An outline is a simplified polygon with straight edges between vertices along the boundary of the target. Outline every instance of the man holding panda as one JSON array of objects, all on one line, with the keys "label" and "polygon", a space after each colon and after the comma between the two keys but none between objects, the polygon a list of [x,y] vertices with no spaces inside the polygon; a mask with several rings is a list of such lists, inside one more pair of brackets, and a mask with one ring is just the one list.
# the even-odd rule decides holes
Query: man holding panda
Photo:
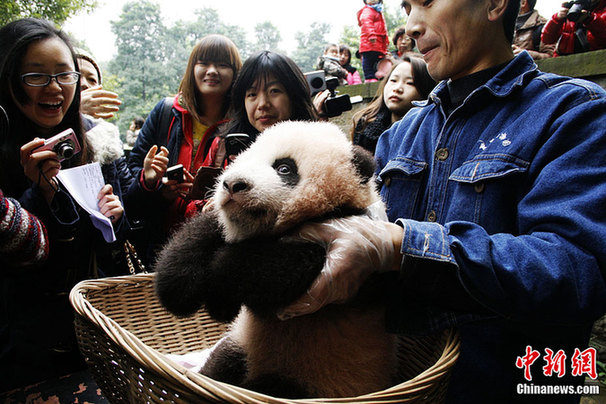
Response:
[{"label": "man holding panda", "polygon": [[[454,326],[461,336],[461,354],[453,370],[448,393],[448,403],[578,403],[579,394],[529,395],[527,386],[581,386],[596,360],[587,346],[592,323],[606,311],[606,93],[596,84],[540,72],[526,51],[514,57],[511,44],[520,1],[514,0],[405,0],[401,3],[408,16],[406,34],[415,39],[433,78],[441,81],[429,98],[383,134],[377,147],[377,178],[391,224],[357,217],[310,224],[300,234],[328,246],[328,255],[324,269],[308,293],[278,314],[284,319],[314,312],[326,304],[343,302],[356,293],[360,284],[374,271],[395,271],[398,279],[389,294],[387,313],[389,331],[406,334],[434,333]],[[549,366],[557,353],[565,366],[563,378]],[[579,372],[579,359],[586,366]]]}]

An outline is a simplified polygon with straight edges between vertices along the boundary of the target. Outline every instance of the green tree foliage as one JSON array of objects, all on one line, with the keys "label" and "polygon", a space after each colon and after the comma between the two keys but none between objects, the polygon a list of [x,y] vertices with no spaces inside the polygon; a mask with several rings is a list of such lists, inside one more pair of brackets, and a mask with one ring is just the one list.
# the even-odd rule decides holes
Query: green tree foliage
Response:
[{"label": "green tree foliage", "polygon": [[250,47],[243,29],[237,26],[222,23],[216,10],[208,8],[197,10],[194,14],[196,19],[190,22],[178,21],[171,27],[167,27],[162,20],[159,5],[148,1],[136,1],[125,5],[118,20],[112,22],[112,30],[116,36],[117,54],[109,65],[109,72],[117,77],[115,90],[120,96],[123,102],[121,110],[117,115],[117,124],[124,134],[132,119],[137,115],[145,117],[163,97],[176,94],[187,64],[191,51],[198,40],[211,33],[222,34],[232,39],[242,53],[247,52]]},{"label": "green tree foliage", "polygon": [[352,55],[350,64],[357,69],[360,74],[362,73],[361,59],[356,57],[356,53],[359,48],[360,38],[360,33],[359,28],[351,25],[344,27],[340,37],[339,44],[343,44],[347,45],[350,49]]},{"label": "green tree foliage", "polygon": [[[195,11],[193,21],[177,21],[170,27],[163,22],[159,5],[149,0],[136,0],[125,4],[119,17],[111,22],[112,30],[116,37],[117,53],[104,70],[104,85],[109,89],[118,93],[123,103],[114,120],[123,135],[133,118],[138,115],[145,117],[163,97],[176,94],[192,49],[197,41],[208,34],[222,34],[233,40],[239,50],[243,61],[256,50],[268,49],[283,53],[279,49],[281,38],[279,30],[269,21],[257,24],[254,31],[255,39],[250,43],[243,28],[223,22],[216,10],[211,8],[203,8]],[[307,33],[297,33],[298,46],[292,57],[304,73],[313,69],[327,42],[326,37],[330,30],[330,25],[325,23],[312,23]]]},{"label": "green tree foliage", "polygon": [[89,12],[93,10],[97,5],[97,0],[0,0],[0,26],[14,20],[27,17],[42,18],[51,20],[58,24],[62,24],[70,17],[82,11]]},{"label": "green tree foliage", "polygon": [[273,25],[270,21],[266,21],[256,25],[255,30],[256,42],[254,46],[254,51],[269,50],[275,50],[279,49],[279,44],[282,38],[280,32],[277,27]]},{"label": "green tree foliage", "polygon": [[328,42],[326,36],[330,31],[330,25],[326,23],[313,22],[310,26],[308,33],[300,32],[296,33],[298,46],[291,57],[304,73],[315,70],[316,64],[318,59],[322,54],[325,46]]},{"label": "green tree foliage", "polygon": [[176,92],[176,80],[172,70],[166,68],[165,57],[165,52],[162,45],[166,36],[166,28],[163,24],[160,15],[160,7],[156,4],[144,1],[124,4],[122,13],[117,21],[112,21],[112,30],[116,37],[117,55],[110,63],[109,67],[110,73],[118,75],[116,90],[123,101],[123,107],[117,115],[119,128],[123,133],[135,115],[146,115],[163,96]]},{"label": "green tree foliage", "polygon": [[385,7],[383,13],[386,21],[387,31],[391,41],[392,36],[395,32],[397,28],[401,26],[405,26],[407,18],[405,13],[399,5],[394,6],[389,6]]}]

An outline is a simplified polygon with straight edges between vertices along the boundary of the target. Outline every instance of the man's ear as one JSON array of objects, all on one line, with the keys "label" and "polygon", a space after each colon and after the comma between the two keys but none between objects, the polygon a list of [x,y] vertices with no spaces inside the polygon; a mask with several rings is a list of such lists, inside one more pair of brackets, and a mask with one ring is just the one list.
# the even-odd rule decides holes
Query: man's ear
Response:
[{"label": "man's ear", "polygon": [[489,0],[488,9],[488,19],[493,22],[503,18],[508,5],[509,1],[519,1],[517,0]]}]

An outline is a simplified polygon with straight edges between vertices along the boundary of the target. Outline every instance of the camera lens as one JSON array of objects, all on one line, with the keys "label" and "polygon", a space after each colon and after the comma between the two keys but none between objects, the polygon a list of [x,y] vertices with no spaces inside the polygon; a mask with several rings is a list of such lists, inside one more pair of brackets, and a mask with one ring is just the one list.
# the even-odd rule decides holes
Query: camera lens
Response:
[{"label": "camera lens", "polygon": [[70,159],[74,154],[75,149],[72,141],[68,140],[67,140],[57,144],[54,149],[54,150],[60,158],[65,159]]},{"label": "camera lens", "polygon": [[324,80],[320,77],[314,77],[310,82],[312,88],[314,89],[318,89],[322,87],[324,82]]}]

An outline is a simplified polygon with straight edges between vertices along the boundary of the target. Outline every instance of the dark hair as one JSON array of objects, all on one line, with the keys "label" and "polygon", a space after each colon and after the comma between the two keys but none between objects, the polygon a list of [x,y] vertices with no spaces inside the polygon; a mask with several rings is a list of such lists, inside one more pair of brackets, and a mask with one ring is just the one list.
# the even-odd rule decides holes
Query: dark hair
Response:
[{"label": "dark hair", "polygon": [[363,131],[369,123],[373,122],[381,111],[388,111],[388,108],[384,101],[383,93],[387,82],[392,73],[399,64],[406,62],[410,63],[411,67],[414,85],[419,93],[421,99],[427,99],[433,88],[435,87],[436,83],[428,72],[426,64],[421,58],[404,56],[401,61],[397,61],[392,67],[389,73],[380,83],[375,96],[368,106],[354,114],[353,118],[352,137],[356,131]]},{"label": "dark hair", "polygon": [[245,106],[245,100],[246,92],[258,81],[267,81],[271,75],[284,86],[291,102],[292,109],[291,120],[317,120],[317,115],[311,99],[309,86],[304,75],[294,61],[288,57],[275,52],[264,50],[251,56],[245,61],[232,89],[232,109],[229,113],[233,120],[230,124],[227,133],[246,133],[255,137],[259,132],[249,122]]},{"label": "dark hair", "polygon": [[[203,112],[197,96],[197,89],[194,71],[195,65],[200,61],[208,61],[218,63],[225,63],[230,65],[232,69],[234,79],[236,78],[242,66],[242,62],[236,45],[228,38],[222,35],[216,34],[212,34],[204,37],[196,44],[191,53],[188,62],[185,73],[180,84],[179,90],[181,94],[182,105],[196,120],[200,121],[200,116]],[[224,113],[226,113],[230,104],[229,89],[223,103]]]},{"label": "dark hair", "polygon": [[138,116],[133,119],[133,120],[136,129],[141,129],[145,121],[144,117]]},{"label": "dark hair", "polygon": [[397,42],[400,37],[404,35],[405,35],[405,28],[406,27],[402,26],[398,28],[397,29],[392,37],[392,41],[393,45],[397,47]]},{"label": "dark hair", "polygon": [[537,0],[527,0],[528,3],[531,11],[532,10],[535,8]]},{"label": "dark hair", "polygon": [[[21,111],[15,102],[22,104],[29,101],[20,78],[20,69],[22,60],[30,45],[38,41],[55,38],[62,40],[70,50],[75,70],[79,71],[77,60],[69,37],[50,22],[42,19],[26,18],[11,22],[0,29],[0,102],[5,109],[9,118],[9,129],[5,137],[0,140],[1,160],[3,176],[18,175],[16,168],[21,172],[18,178],[23,177],[22,169],[19,163],[19,147],[37,137],[45,137],[38,129]],[[74,98],[62,121],[53,131],[58,133],[68,128],[73,129],[82,147],[82,152],[61,164],[65,167],[79,165],[88,161],[88,148],[83,136],[83,131],[80,112],[80,82],[77,81],[75,91]],[[11,175],[7,170],[15,170]]]},{"label": "dark hair", "polygon": [[339,52],[342,53],[346,51],[348,54],[349,55],[345,65],[349,65],[351,61],[351,56],[352,56],[350,48],[345,44],[341,44],[340,46],[339,44]]}]

